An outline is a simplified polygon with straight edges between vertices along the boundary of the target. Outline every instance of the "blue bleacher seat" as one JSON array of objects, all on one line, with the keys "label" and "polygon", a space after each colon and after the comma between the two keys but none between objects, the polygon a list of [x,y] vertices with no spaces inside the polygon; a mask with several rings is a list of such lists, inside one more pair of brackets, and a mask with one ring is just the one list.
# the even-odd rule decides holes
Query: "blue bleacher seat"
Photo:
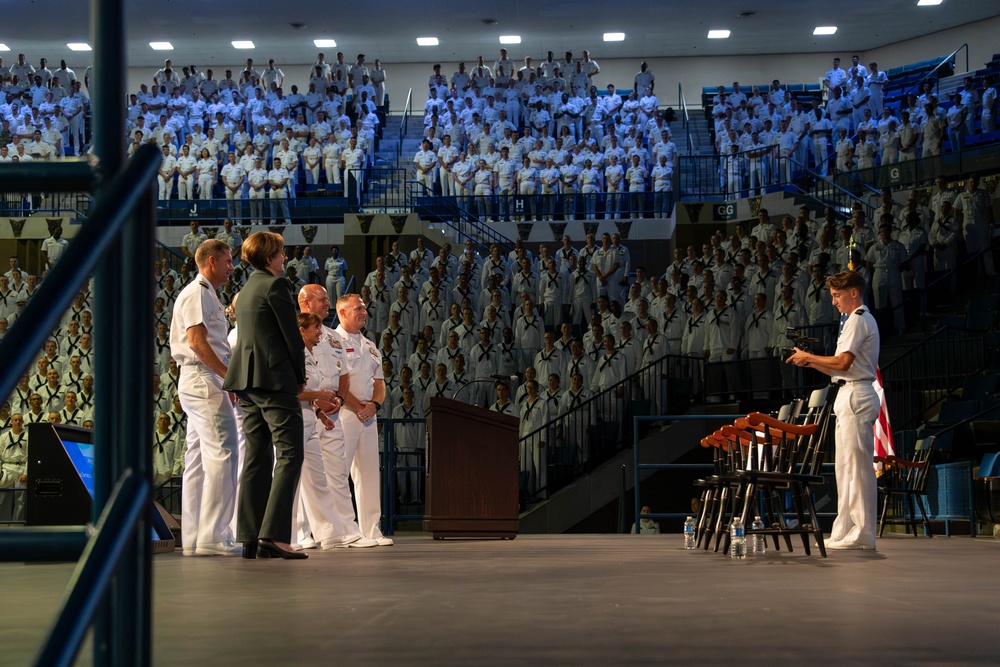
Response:
[{"label": "blue bleacher seat", "polygon": [[928,422],[928,426],[943,426],[956,424],[975,415],[977,410],[977,405],[976,401],[960,400],[942,403],[940,412],[936,419]]},{"label": "blue bleacher seat", "polygon": [[997,391],[1000,386],[1000,375],[994,374],[988,374],[986,375],[975,375],[967,377],[963,383],[962,392],[962,399],[968,401],[975,401],[979,404],[980,409],[984,409],[983,402],[991,398]]}]

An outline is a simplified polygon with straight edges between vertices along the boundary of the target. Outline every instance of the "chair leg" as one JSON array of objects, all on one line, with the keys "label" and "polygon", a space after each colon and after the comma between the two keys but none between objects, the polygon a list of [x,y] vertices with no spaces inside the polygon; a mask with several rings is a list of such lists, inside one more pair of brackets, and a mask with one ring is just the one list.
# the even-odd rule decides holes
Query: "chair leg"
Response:
[{"label": "chair leg", "polygon": [[784,518],[781,513],[781,504],[775,502],[774,494],[769,491],[763,492],[764,500],[764,504],[767,508],[768,520],[768,525],[778,531],[771,536],[775,551],[781,551],[781,532],[784,528]]},{"label": "chair leg", "polygon": [[[726,539],[726,546],[728,550],[728,540],[729,532],[728,527],[724,521],[727,514],[727,506],[729,491],[728,484],[723,486],[720,499],[719,510],[716,525],[716,530],[714,551],[718,554],[724,534]],[[722,553],[726,553],[725,548]]]},{"label": "chair leg", "polygon": [[704,533],[706,516],[711,494],[711,487],[707,487],[702,491],[701,502],[701,506],[696,527],[696,546],[700,544]]},{"label": "chair leg", "polygon": [[917,528],[918,521],[917,520],[917,512],[913,495],[909,494],[906,497],[906,506],[909,512],[909,516],[906,524],[911,528],[915,538],[918,537]]},{"label": "chair leg", "polygon": [[883,494],[883,499],[881,515],[878,528],[879,529],[878,536],[880,539],[884,532],[885,525],[888,508],[891,497],[891,493],[887,491]]},{"label": "chair leg", "polygon": [[792,483],[789,487],[790,494],[798,523],[797,529],[802,539],[804,551],[807,556],[812,554],[809,542],[810,535],[804,532],[805,518],[802,507],[802,503],[801,490],[798,484]]},{"label": "chair leg", "polygon": [[812,535],[815,537],[818,548],[822,557],[827,557],[823,535],[810,486],[807,483],[803,485],[803,496],[809,514],[812,527]]},{"label": "chair leg", "polygon": [[928,537],[933,537],[933,533],[922,502],[921,501],[921,497],[916,497],[915,502],[920,511],[922,517],[925,530]]},{"label": "chair leg", "polygon": [[[708,550],[715,529],[714,525],[716,518],[717,495],[721,490],[717,487],[709,489],[710,496],[709,501],[709,507],[706,515],[706,519],[703,533],[701,538],[704,542],[704,550]],[[701,545],[701,540],[698,544]]]},{"label": "chair leg", "polygon": [[791,535],[788,531],[788,527],[784,517],[784,507],[780,491],[772,487],[769,492],[777,521],[779,529],[785,541],[786,547],[791,554],[794,550],[792,544]]}]

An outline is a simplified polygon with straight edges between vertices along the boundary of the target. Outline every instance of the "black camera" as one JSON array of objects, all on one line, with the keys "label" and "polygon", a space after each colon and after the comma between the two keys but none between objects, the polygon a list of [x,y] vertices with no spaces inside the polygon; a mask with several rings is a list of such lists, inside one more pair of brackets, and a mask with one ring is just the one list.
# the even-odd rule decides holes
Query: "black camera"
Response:
[{"label": "black camera", "polygon": [[794,352],[794,347],[806,352],[813,352],[813,346],[819,344],[819,339],[806,335],[801,329],[794,327],[786,327],[786,338],[791,342],[791,346],[784,349],[784,358],[791,356]]}]

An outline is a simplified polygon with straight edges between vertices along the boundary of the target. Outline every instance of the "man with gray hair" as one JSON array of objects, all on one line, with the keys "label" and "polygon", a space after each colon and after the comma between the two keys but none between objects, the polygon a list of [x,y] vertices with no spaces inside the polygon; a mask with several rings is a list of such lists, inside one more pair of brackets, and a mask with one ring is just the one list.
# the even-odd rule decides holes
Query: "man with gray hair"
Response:
[{"label": "man with gray hair", "polygon": [[182,543],[184,556],[238,556],[243,552],[234,540],[231,525],[235,509],[238,456],[237,451],[237,428],[232,395],[222,389],[231,352],[227,337],[227,323],[216,290],[228,281],[233,271],[231,248],[221,241],[210,238],[197,247],[194,257],[198,270],[198,276],[182,290],[174,306],[170,333],[171,355],[180,367],[178,394],[182,406],[187,415],[187,447],[183,477],[182,526]]}]

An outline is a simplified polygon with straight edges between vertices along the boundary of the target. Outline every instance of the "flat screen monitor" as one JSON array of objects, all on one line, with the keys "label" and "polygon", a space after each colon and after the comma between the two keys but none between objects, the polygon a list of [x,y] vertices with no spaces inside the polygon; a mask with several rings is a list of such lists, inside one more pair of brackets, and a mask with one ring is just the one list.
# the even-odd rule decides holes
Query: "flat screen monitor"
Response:
[{"label": "flat screen monitor", "polygon": [[81,480],[90,495],[92,500],[94,496],[94,445],[70,440],[62,440],[61,443]]}]

